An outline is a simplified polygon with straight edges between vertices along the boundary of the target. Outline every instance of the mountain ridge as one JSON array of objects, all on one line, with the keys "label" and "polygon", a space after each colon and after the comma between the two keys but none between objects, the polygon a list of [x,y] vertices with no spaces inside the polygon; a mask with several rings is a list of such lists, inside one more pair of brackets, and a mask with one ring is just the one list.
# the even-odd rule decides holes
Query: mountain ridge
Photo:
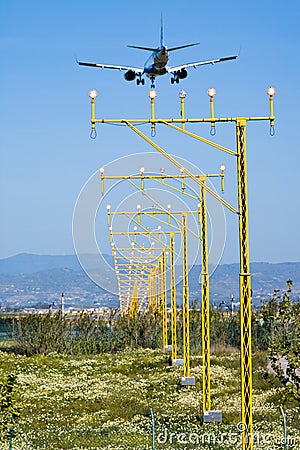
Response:
[{"label": "mountain ridge", "polygon": [[[106,291],[90,279],[84,271],[75,255],[43,255],[22,254],[0,260],[0,304],[7,310],[21,310],[27,307],[35,307],[39,304],[47,305],[52,303],[59,304],[61,293],[65,293],[66,305],[79,308],[99,307],[104,306],[117,307],[118,299],[116,295]],[[292,298],[299,301],[300,293],[300,262],[276,263],[260,262],[251,264],[251,285],[253,292],[253,306],[258,307],[273,295],[274,289],[285,290],[287,279],[293,280]],[[211,304],[217,306],[223,301],[229,303],[232,295],[237,302],[239,295],[239,263],[220,264],[213,273],[210,269],[210,292]],[[191,302],[195,299],[201,300],[201,268],[198,264],[189,270],[189,290]],[[99,285],[107,286],[107,270],[97,269]],[[177,286],[177,294],[178,304],[181,304],[182,292],[181,282]],[[105,259],[110,259],[110,256],[104,255]],[[112,258],[109,265],[113,266]]]},{"label": "mountain ridge", "polygon": [[[60,255],[45,255],[29,253],[24,253],[26,252],[0,259],[0,274],[4,274],[8,275],[40,272],[44,270],[49,270],[59,268],[67,268],[75,270],[83,270],[76,254]],[[290,265],[291,267],[297,265],[299,266],[299,276],[300,274],[300,261],[292,262],[275,262],[277,263],[263,262],[252,262],[251,265],[257,267],[263,264],[265,269],[268,265],[273,268],[278,268],[283,265]],[[226,263],[218,265],[218,269],[220,267],[234,268],[238,266],[238,263]],[[108,255],[104,255],[105,260],[111,261],[112,257]]]}]

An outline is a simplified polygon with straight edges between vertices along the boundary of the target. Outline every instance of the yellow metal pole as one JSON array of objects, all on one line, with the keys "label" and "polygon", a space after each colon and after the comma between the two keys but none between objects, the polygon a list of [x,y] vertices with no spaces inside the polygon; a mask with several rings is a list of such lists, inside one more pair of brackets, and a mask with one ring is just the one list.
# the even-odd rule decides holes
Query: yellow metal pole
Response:
[{"label": "yellow metal pole", "polygon": [[130,318],[134,318],[133,319],[137,318],[138,312],[138,292],[137,283],[135,283],[133,291],[132,298],[130,306],[129,315],[130,313]]},{"label": "yellow metal pole", "polygon": [[184,211],[182,214],[182,240],[183,262],[183,298],[182,302],[183,320],[183,345],[184,373],[184,377],[190,377],[190,340],[189,307],[189,299],[188,276],[188,263],[187,244],[187,240],[186,219],[187,215]]},{"label": "yellow metal pole", "polygon": [[148,95],[151,101],[151,136],[154,137],[156,133],[155,112],[155,99],[157,95],[157,91],[155,89],[151,89],[148,93]]},{"label": "yellow metal pole", "polygon": [[157,273],[158,287],[157,300],[158,312],[161,316],[162,313],[162,300],[161,296],[162,288],[162,264],[161,257],[159,257],[158,260],[158,275]]},{"label": "yellow metal pole", "polygon": [[166,283],[166,253],[165,249],[163,249],[162,254],[162,287],[161,297],[162,307],[162,314],[163,336],[163,349],[165,350],[168,344],[168,338],[167,317],[167,301],[166,292],[167,288]]},{"label": "yellow metal pole", "polygon": [[[181,119],[185,120],[185,97],[181,97]],[[181,125],[182,130],[186,129],[185,128],[185,124],[183,121]]]},{"label": "yellow metal pole", "polygon": [[153,312],[153,303],[152,286],[152,271],[150,271],[150,273],[148,275],[148,307],[149,311]]},{"label": "yellow metal pole", "polygon": [[141,221],[141,205],[137,205],[137,212],[138,218],[137,222],[138,220],[138,225],[140,225]]},{"label": "yellow metal pole", "polygon": [[212,136],[213,135],[215,134],[215,124],[214,119],[215,119],[214,100],[214,96],[216,95],[216,91],[214,88],[210,88],[209,90],[208,88],[208,95],[210,98],[210,118],[212,119],[211,124],[211,128],[210,132]]},{"label": "yellow metal pole", "polygon": [[181,174],[181,189],[183,193],[185,189],[185,179],[184,170],[181,166],[180,170]]},{"label": "yellow metal pole", "polygon": [[222,193],[224,193],[225,187],[225,177],[224,175],[226,166],[223,163],[220,167],[221,173],[221,189]]},{"label": "yellow metal pole", "polygon": [[91,100],[91,129],[93,133],[95,130],[95,100],[93,97]]},{"label": "yellow metal pole", "polygon": [[141,189],[144,190],[144,186],[145,174],[145,169],[144,167],[140,169],[141,175]]},{"label": "yellow metal pole", "polygon": [[273,95],[269,95],[270,114],[270,126],[273,127],[274,127],[275,120],[274,113],[274,108]]},{"label": "yellow metal pole", "polygon": [[171,295],[171,327],[172,349],[172,364],[174,364],[174,361],[177,357],[177,316],[176,293],[175,271],[174,250],[174,234],[172,231],[170,234],[170,273]]},{"label": "yellow metal pole", "polygon": [[155,107],[154,98],[152,98],[151,101],[151,121],[154,121],[155,119]]},{"label": "yellow metal pole", "polygon": [[111,206],[109,205],[107,205],[107,216],[108,224],[110,227],[111,220],[111,216],[110,218],[111,212]]},{"label": "yellow metal pole", "polygon": [[105,190],[104,182],[105,178],[104,173],[104,168],[100,168],[101,185],[101,194],[103,197]]},{"label": "yellow metal pole", "polygon": [[155,110],[154,103],[154,99],[151,99],[151,116],[152,114],[151,121],[152,119],[151,126],[151,135],[154,136],[155,136],[156,132],[156,126],[154,121],[155,117]]},{"label": "yellow metal pole", "polygon": [[248,231],[248,209],[247,186],[246,149],[246,119],[237,120],[236,126],[237,146],[238,159],[237,161],[239,220],[239,235],[240,257],[240,309],[241,331],[241,380],[242,402],[241,406],[242,418],[241,418],[244,428],[242,435],[242,450],[252,450],[253,446],[252,437],[252,356],[251,333],[251,290]]},{"label": "yellow metal pole", "polygon": [[[214,118],[214,97],[210,97],[210,114],[211,118]],[[215,123],[213,122],[211,122],[211,130],[213,134],[215,130]]]},{"label": "yellow metal pole", "polygon": [[153,297],[154,312],[156,312],[157,308],[157,266],[155,265],[153,269],[153,291],[154,299]]},{"label": "yellow metal pole", "polygon": [[202,257],[201,279],[202,291],[202,362],[203,372],[202,377],[203,381],[202,385],[203,393],[203,411],[210,410],[210,312],[209,283],[208,260],[208,249],[207,226],[206,201],[206,191],[205,187],[206,181],[206,176],[204,175],[200,177],[202,183],[200,189],[200,202],[199,206],[200,218]]}]

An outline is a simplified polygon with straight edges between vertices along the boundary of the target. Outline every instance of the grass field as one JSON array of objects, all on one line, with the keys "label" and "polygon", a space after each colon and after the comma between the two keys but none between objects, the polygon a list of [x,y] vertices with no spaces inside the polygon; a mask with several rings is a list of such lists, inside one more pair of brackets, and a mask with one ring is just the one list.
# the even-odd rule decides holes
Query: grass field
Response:
[{"label": "grass field", "polygon": [[[125,449],[152,449],[150,406],[155,416],[155,449],[240,449],[240,433],[237,425],[240,421],[239,353],[223,349],[212,356],[211,379],[211,409],[221,409],[223,414],[223,424],[201,425],[201,357],[192,356],[192,375],[196,376],[196,387],[188,391],[180,387],[182,368],[172,368],[169,364],[169,356],[160,351],[146,350],[129,350],[116,354],[106,354],[88,357],[75,357],[55,354],[27,357],[0,352],[0,378],[13,371],[17,376],[19,391],[18,405],[20,409],[20,419],[15,425],[16,436],[13,442],[13,450],[56,449]],[[263,378],[267,358],[261,352],[254,355],[254,390],[253,394],[255,444],[254,449],[283,449],[283,430],[279,407],[282,403],[282,390]],[[291,404],[286,406],[288,433],[287,450],[300,450],[299,408]],[[8,449],[8,444],[1,444],[0,449]]]}]

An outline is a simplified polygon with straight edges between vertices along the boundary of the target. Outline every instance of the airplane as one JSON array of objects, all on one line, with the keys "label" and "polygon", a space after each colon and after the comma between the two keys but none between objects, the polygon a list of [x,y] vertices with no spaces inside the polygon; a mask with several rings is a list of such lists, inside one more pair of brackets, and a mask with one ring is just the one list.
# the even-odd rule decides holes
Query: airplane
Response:
[{"label": "airplane", "polygon": [[191,67],[195,68],[199,66],[237,59],[238,55],[223,57],[216,59],[183,64],[169,67],[167,65],[169,58],[169,53],[173,51],[198,45],[199,43],[188,44],[167,49],[164,43],[164,38],[163,21],[161,17],[160,44],[157,48],[129,45],[128,47],[152,52],[150,56],[146,61],[144,67],[138,67],[118,65],[113,65],[98,63],[90,63],[77,60],[78,65],[94,67],[105,69],[117,69],[125,72],[124,77],[126,81],[132,81],[136,80],[137,85],[144,85],[146,80],[142,77],[145,75],[151,80],[151,88],[155,88],[155,78],[164,75],[168,73],[172,74],[171,80],[171,84],[177,83],[178,84],[180,80],[185,79],[188,75],[187,69]]}]

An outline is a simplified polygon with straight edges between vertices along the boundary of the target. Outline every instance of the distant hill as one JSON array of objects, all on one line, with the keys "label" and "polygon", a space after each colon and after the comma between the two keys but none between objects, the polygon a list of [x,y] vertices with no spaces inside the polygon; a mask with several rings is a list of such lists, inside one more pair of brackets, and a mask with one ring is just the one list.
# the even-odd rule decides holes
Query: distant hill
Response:
[{"label": "distant hill", "polygon": [[[273,293],[274,289],[284,290],[286,286],[286,281],[290,279],[293,281],[293,290],[294,294],[299,296],[300,292],[300,262],[284,263],[271,263],[255,262],[250,264],[251,276],[251,285],[253,292],[253,298],[259,299],[260,297],[264,297],[268,294]],[[226,293],[227,299],[230,292],[231,288],[233,293],[237,292],[237,286],[236,286],[239,274],[239,264],[225,264],[219,266],[211,279],[211,283],[216,291]]]},{"label": "distant hill", "polygon": [[26,253],[22,253],[17,255],[3,259],[0,259],[0,274],[9,274],[7,275],[20,274],[31,273],[59,268],[67,268],[80,271],[81,267],[76,256],[77,255],[39,255]]},{"label": "distant hill", "polygon": [[[62,268],[66,268],[74,270],[81,271],[82,269],[76,255],[41,255],[26,253],[22,253],[11,257],[0,259],[0,274],[5,274],[9,275],[20,274],[33,273],[42,271]],[[104,255],[105,259],[111,263],[112,263],[112,257],[108,255]],[[93,256],[90,256],[88,260],[93,261]]]},{"label": "distant hill", "polygon": [[[69,306],[86,307],[104,305],[110,306],[117,305],[117,297],[105,291],[90,280],[81,267],[75,255],[60,255],[56,256],[25,254],[20,254],[13,257],[0,260],[0,305],[12,308],[19,308],[36,305],[40,302],[47,303],[58,302],[62,291],[66,296],[66,302]],[[284,290],[288,279],[293,281],[292,298],[299,299],[300,293],[300,261],[291,263],[251,263],[253,299],[253,304],[258,306],[272,295],[274,289]],[[211,304],[219,305],[221,301],[229,301],[232,295],[238,301],[239,293],[239,264],[224,264],[217,267],[210,280],[211,292]],[[190,300],[201,299],[201,287],[199,282],[201,270],[200,266],[194,266],[189,273],[189,284]],[[107,271],[97,269],[98,279],[103,286],[107,286]],[[181,282],[177,288],[177,295],[178,303],[181,304]],[[105,256],[112,266],[111,256]],[[94,261],[92,256],[91,261],[92,267]]]}]

